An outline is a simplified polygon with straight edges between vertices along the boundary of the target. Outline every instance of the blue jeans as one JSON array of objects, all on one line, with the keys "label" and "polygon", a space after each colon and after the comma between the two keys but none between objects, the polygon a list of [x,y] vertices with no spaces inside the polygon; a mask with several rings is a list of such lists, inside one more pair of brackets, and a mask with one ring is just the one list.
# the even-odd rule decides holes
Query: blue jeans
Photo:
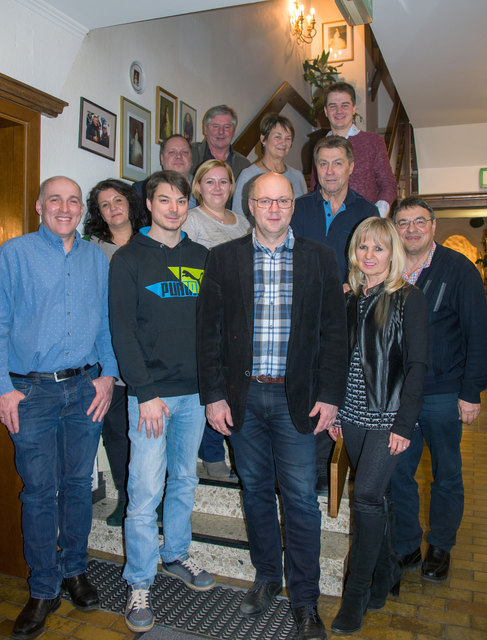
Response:
[{"label": "blue jeans", "polygon": [[88,371],[59,383],[32,378],[12,378],[13,386],[27,396],[19,404],[19,433],[11,435],[15,448],[16,467],[24,485],[21,495],[25,559],[31,570],[29,581],[31,597],[52,600],[59,592],[62,578],[79,575],[86,570],[87,543],[92,521],[91,477],[102,425],[85,415],[96,393],[91,379],[98,377],[98,367],[94,366]]},{"label": "blue jeans", "polygon": [[[160,555],[164,562],[171,562],[182,557],[187,553],[191,540],[191,525],[190,518],[194,503],[194,492],[199,480],[196,474],[197,454],[205,424],[204,409],[200,404],[198,393],[182,396],[163,398],[170,411],[169,419],[164,418],[164,427],[162,436],[147,438],[145,423],[138,433],[139,407],[136,396],[129,396],[128,401],[130,452],[128,487],[129,502],[125,522],[125,532],[127,561],[122,575],[129,585],[148,580],[152,585]],[[156,509],[161,500],[166,478],[166,468],[168,473],[164,499],[163,522],[164,544],[159,548]]]},{"label": "blue jeans", "polygon": [[416,429],[412,438],[410,447],[398,457],[398,462],[391,480],[391,486],[396,518],[396,552],[401,555],[410,553],[420,546],[423,532],[419,522],[419,504],[418,485],[414,478],[423,450],[423,438],[431,453],[433,481],[431,485],[431,494],[429,520],[430,531],[427,537],[427,542],[449,552],[456,542],[456,534],[462,520],[464,504],[464,495],[460,444],[462,435],[462,424],[458,417],[458,393],[426,395],[419,418],[420,429]]},{"label": "blue jeans", "polygon": [[252,380],[249,390],[244,422],[241,430],[230,436],[234,452],[237,470],[243,486],[243,501],[247,525],[252,564],[256,568],[256,580],[280,581],[282,577],[282,543],[276,503],[275,484],[276,473],[283,505],[285,525],[287,581],[292,608],[310,604],[316,605],[319,595],[319,565],[321,517],[315,489],[316,481],[316,443],[314,434],[301,434],[296,429],[289,414],[284,384],[261,384]]}]

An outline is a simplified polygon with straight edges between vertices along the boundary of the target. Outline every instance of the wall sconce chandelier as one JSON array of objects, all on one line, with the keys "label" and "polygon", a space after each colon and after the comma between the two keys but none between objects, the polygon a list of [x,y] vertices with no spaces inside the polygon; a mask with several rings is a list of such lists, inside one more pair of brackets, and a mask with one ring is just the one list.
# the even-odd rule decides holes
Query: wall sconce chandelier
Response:
[{"label": "wall sconce chandelier", "polygon": [[292,34],[296,36],[298,43],[304,42],[302,43],[310,44],[317,33],[315,27],[316,22],[315,15],[315,10],[311,7],[310,12],[305,18],[304,11],[304,6],[299,4],[296,0],[290,0],[289,4],[290,24]]}]

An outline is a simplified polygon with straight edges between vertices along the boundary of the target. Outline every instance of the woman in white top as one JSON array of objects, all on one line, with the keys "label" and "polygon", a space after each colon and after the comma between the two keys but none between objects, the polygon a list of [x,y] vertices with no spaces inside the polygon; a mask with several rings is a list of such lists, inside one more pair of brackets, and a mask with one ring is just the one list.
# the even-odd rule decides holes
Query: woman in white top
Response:
[{"label": "woman in white top", "polygon": [[293,125],[289,119],[278,114],[271,113],[264,116],[260,125],[262,158],[241,172],[237,181],[232,205],[234,212],[249,215],[248,200],[248,192],[252,179],[265,172],[275,172],[283,175],[292,183],[295,199],[307,192],[307,186],[302,172],[287,165],[285,160],[291,148],[295,134]]},{"label": "woman in white top", "polygon": [[[226,203],[233,194],[235,187],[235,181],[231,167],[226,162],[216,159],[212,159],[205,162],[197,169],[193,181],[192,193],[200,204],[188,212],[188,216],[182,228],[188,235],[190,239],[201,244],[210,249],[215,246],[248,234],[252,229],[246,217],[234,213],[225,207]],[[206,472],[210,477],[228,479],[231,475],[231,471],[225,461],[224,436],[216,431],[206,424],[198,455],[201,459]]]},{"label": "woman in white top", "polygon": [[247,219],[225,208],[226,203],[233,193],[235,188],[235,181],[231,167],[224,161],[212,159],[200,165],[194,176],[192,191],[195,197],[200,204],[188,212],[188,216],[182,228],[188,235],[190,239],[203,245],[209,249],[217,245],[245,235],[250,232],[251,227]]}]

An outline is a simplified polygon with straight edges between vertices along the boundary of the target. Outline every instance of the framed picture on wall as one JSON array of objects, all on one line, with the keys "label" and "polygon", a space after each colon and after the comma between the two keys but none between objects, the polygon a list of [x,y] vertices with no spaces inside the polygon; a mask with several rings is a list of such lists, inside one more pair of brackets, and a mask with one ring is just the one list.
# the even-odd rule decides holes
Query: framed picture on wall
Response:
[{"label": "framed picture on wall", "polygon": [[172,135],[177,132],[177,105],[178,101],[177,97],[158,86],[157,88],[156,109],[157,118],[156,133],[156,142],[160,143]]},{"label": "framed picture on wall", "polygon": [[353,61],[353,28],[344,21],[331,22],[323,23],[323,49],[330,51],[329,61],[330,65],[336,62]]},{"label": "framed picture on wall", "polygon": [[150,111],[121,96],[121,154],[120,173],[121,177],[129,180],[136,181],[145,179],[150,173],[150,145],[151,123],[151,115]]},{"label": "framed picture on wall", "polygon": [[79,148],[86,150],[114,161],[115,157],[117,121],[117,115],[82,97],[81,96],[80,101],[79,134]]},{"label": "framed picture on wall", "polygon": [[188,141],[190,143],[196,140],[197,136],[197,110],[180,100],[179,133],[185,137]]}]

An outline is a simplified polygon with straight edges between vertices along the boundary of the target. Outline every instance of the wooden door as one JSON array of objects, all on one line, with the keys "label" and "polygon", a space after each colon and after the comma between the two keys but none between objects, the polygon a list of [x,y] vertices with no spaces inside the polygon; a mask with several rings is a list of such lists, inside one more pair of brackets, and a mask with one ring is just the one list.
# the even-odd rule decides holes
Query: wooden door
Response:
[{"label": "wooden door", "polygon": [[[0,100],[0,244],[11,238],[35,229],[38,218],[34,206],[39,184],[40,124],[40,113],[5,100]],[[16,471],[14,461],[14,446],[5,427],[0,424],[0,484],[2,488],[0,501],[2,517],[0,519],[0,572],[23,577],[27,575],[28,569],[23,556],[23,539],[21,529],[21,503],[19,497],[22,487],[22,482]]]}]

